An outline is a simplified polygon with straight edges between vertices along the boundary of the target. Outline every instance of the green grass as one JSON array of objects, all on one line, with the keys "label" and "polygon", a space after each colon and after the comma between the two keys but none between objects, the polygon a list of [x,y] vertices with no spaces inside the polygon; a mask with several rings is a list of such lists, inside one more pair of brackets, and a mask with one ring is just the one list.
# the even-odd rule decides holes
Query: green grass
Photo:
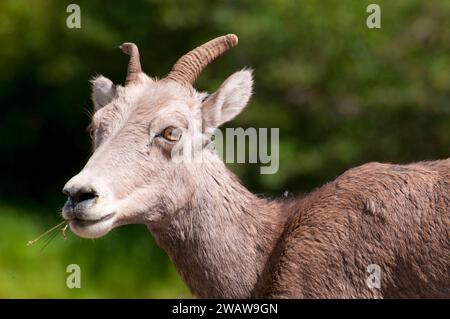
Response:
[{"label": "green grass", "polygon": [[[55,237],[49,245],[43,248],[45,239],[31,246],[26,246],[27,242],[58,223],[58,213],[50,210],[43,215],[41,210],[15,207],[0,202],[0,298],[189,298],[190,294],[180,279],[169,259],[156,245],[146,227],[138,225],[125,226],[112,232],[103,238],[93,240],[79,239],[68,231],[66,241],[61,234]],[[81,288],[68,289],[66,285],[67,274],[66,267],[70,264],[78,264],[81,269]]]}]

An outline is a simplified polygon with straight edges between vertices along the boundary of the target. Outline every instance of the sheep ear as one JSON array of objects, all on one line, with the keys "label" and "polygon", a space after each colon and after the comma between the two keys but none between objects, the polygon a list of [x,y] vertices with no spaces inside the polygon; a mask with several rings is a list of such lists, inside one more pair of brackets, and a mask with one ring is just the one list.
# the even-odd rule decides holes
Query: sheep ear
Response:
[{"label": "sheep ear", "polygon": [[222,124],[231,120],[240,113],[246,106],[251,96],[253,84],[252,74],[252,70],[243,70],[235,73],[225,80],[218,90],[207,98],[202,105],[203,129],[204,131],[214,129]]},{"label": "sheep ear", "polygon": [[92,96],[94,107],[94,111],[98,110],[111,102],[114,97],[116,93],[116,88],[112,81],[105,77],[101,75],[91,80],[92,86]]}]

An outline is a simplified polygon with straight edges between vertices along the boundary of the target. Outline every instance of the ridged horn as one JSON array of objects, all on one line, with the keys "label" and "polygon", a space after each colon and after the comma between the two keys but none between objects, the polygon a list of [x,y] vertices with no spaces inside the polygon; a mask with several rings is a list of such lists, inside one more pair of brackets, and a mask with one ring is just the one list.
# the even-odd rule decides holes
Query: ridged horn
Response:
[{"label": "ridged horn", "polygon": [[130,56],[125,84],[126,85],[133,84],[138,82],[138,76],[142,71],[140,60],[139,52],[138,48],[135,43],[127,42],[125,43],[124,43],[119,47],[122,51]]},{"label": "ridged horn", "polygon": [[182,84],[193,84],[196,79],[204,68],[216,58],[231,48],[238,44],[238,37],[233,34],[229,34],[214,39],[200,46],[189,52],[180,58],[173,67],[172,69],[165,79],[172,80]]}]

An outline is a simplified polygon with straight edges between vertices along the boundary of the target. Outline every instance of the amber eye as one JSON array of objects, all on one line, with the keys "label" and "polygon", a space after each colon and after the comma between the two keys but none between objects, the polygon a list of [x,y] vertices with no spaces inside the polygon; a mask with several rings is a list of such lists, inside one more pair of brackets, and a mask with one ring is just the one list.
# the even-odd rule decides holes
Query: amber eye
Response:
[{"label": "amber eye", "polygon": [[177,141],[179,141],[182,135],[182,130],[179,128],[171,126],[169,126],[162,131],[161,136],[165,138],[166,140],[174,142]]}]

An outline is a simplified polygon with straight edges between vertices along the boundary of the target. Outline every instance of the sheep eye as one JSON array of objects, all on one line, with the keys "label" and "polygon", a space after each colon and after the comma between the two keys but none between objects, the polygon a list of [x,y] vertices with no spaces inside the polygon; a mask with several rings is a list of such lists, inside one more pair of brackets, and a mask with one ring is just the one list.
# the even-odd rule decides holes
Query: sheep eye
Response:
[{"label": "sheep eye", "polygon": [[161,136],[165,138],[167,140],[173,142],[179,141],[182,135],[182,130],[179,128],[171,126],[169,126],[162,131]]}]

